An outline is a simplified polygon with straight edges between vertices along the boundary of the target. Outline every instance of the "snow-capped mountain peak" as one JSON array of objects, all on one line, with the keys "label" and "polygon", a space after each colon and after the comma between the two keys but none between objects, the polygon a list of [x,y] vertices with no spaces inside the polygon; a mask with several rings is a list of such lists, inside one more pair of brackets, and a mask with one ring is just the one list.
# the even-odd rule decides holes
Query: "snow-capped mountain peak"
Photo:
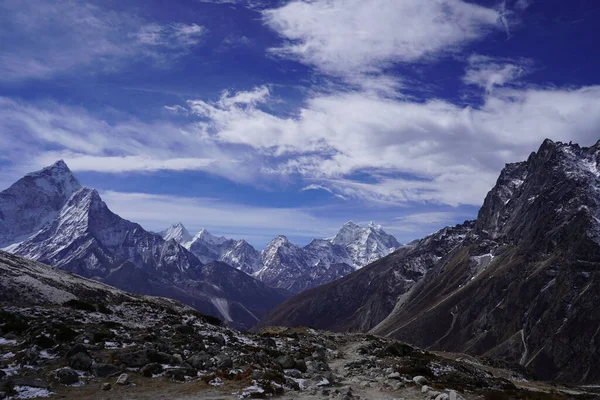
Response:
[{"label": "snow-capped mountain peak", "polygon": [[181,222],[179,222],[172,225],[168,228],[160,233],[164,240],[169,240],[173,239],[177,242],[183,245],[193,240],[192,236]]},{"label": "snow-capped mountain peak", "polygon": [[199,240],[201,240],[206,243],[213,245],[221,245],[225,243],[228,239],[224,237],[218,237],[213,235],[205,229],[203,228],[196,234],[192,240],[194,241]]},{"label": "snow-capped mountain peak", "polygon": [[362,227],[352,221],[349,221],[343,225],[336,235],[330,241],[334,244],[344,247],[354,261],[355,268],[359,268],[368,264],[391,253],[401,246],[395,237],[385,232],[380,225],[370,222],[367,227]]},{"label": "snow-capped mountain peak", "polygon": [[57,216],[60,209],[64,206],[71,195],[82,187],[64,162],[60,160],[50,166],[28,174],[0,193],[0,248],[20,242],[35,233]]}]

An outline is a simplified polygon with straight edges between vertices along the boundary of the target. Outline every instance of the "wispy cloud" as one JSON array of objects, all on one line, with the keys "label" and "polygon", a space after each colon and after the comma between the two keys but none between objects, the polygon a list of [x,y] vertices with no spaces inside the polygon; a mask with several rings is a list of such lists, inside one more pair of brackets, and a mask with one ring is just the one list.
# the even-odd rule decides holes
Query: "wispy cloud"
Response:
[{"label": "wispy cloud", "polygon": [[295,237],[309,239],[335,233],[341,222],[315,216],[309,208],[289,208],[261,207],[229,202],[225,199],[148,194],[144,193],[128,193],[107,191],[100,194],[112,211],[123,217],[138,222],[148,230],[158,231],[185,217],[186,227],[192,232],[205,228],[216,234],[245,239],[264,245],[273,238],[272,231]]},{"label": "wispy cloud", "polygon": [[487,93],[491,93],[495,86],[503,86],[519,79],[531,72],[534,62],[530,59],[511,60],[479,55],[471,55],[468,60],[469,66],[463,79],[465,83],[479,86],[485,89]]},{"label": "wispy cloud", "polygon": [[207,29],[196,24],[173,23],[164,25],[149,22],[134,14],[109,10],[90,3],[67,0],[48,2],[25,0],[7,0],[0,3],[0,32],[3,48],[0,57],[0,80],[5,81],[21,80],[30,78],[45,79],[55,75],[76,70],[80,73],[83,66],[89,70],[111,72],[132,61],[145,57],[149,57],[162,64],[185,53],[191,48],[198,45]]}]

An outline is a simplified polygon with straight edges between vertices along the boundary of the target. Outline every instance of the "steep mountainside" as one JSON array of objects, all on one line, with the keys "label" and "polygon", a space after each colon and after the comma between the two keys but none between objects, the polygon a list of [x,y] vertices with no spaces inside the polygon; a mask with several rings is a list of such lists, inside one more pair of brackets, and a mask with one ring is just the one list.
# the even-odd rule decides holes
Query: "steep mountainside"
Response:
[{"label": "steep mountainside", "polygon": [[[404,248],[339,281],[293,297],[271,312],[260,324],[312,325],[316,327],[343,330],[370,330],[375,334],[391,336],[431,349],[463,352],[499,358],[526,366],[542,378],[584,383],[600,383],[600,336],[598,332],[600,288],[600,142],[589,148],[546,140],[525,162],[507,165],[487,197],[475,222],[466,224],[456,241],[441,241],[426,249],[426,253],[437,256],[427,266],[428,273],[409,291],[380,289],[379,302],[369,303],[363,299],[372,286],[385,288],[394,268],[394,262],[403,261],[410,263],[409,250]],[[388,301],[386,310],[376,306]],[[373,310],[380,312],[377,318],[372,318]],[[335,313],[327,318],[327,312]]]},{"label": "steep mountainside", "polygon": [[35,233],[47,223],[53,220],[72,194],[81,187],[79,183],[71,173],[65,163],[61,160],[50,166],[39,171],[28,174],[0,193],[0,248],[8,247],[25,239]]},{"label": "steep mountainside", "polygon": [[[222,282],[218,274],[208,274],[203,271],[203,264],[190,252],[173,239],[166,241],[159,235],[145,231],[140,225],[126,220],[111,212],[95,190],[83,187],[73,193],[54,220],[46,224],[43,228],[13,249],[16,254],[45,263],[137,293],[156,295],[174,298],[193,306],[203,312],[226,320],[230,325],[248,329],[268,310],[286,298],[286,293],[271,288],[249,276],[223,264],[220,269],[232,279],[227,289],[218,285]],[[241,293],[235,287],[253,288]],[[232,315],[230,309],[237,310]]]},{"label": "steep mountainside", "polygon": [[487,197],[481,209],[473,232],[460,247],[447,255],[414,290],[411,296],[373,331],[379,334],[400,337],[426,347],[498,357],[527,366],[540,377],[575,382],[600,382],[600,336],[598,332],[600,289],[600,142],[589,148],[547,141],[526,162],[508,165]]},{"label": "steep mountainside", "polygon": [[372,264],[331,283],[303,292],[289,299],[273,310],[260,322],[259,326],[279,325],[288,326],[311,326],[334,331],[367,331],[383,320],[393,310],[397,299],[411,289],[439,259],[464,239],[473,226],[473,222],[466,222],[461,225],[445,228],[423,239],[413,242]]}]

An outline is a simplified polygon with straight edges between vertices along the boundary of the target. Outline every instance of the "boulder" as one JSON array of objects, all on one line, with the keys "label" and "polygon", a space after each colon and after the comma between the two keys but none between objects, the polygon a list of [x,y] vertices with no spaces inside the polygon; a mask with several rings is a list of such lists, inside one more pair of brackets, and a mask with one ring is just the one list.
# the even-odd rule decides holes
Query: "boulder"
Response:
[{"label": "boulder", "polygon": [[295,360],[295,368],[301,372],[303,373],[307,371],[307,366],[305,361],[303,360]]},{"label": "boulder", "polygon": [[429,382],[428,381],[424,376],[415,376],[413,379],[414,382],[421,385],[425,385]]},{"label": "boulder", "polygon": [[194,330],[193,326],[180,324],[182,325],[175,325],[173,328],[176,332],[187,335],[191,335],[194,334]]},{"label": "boulder", "polygon": [[279,357],[277,357],[276,361],[282,368],[287,369],[291,369],[295,367],[296,365],[294,358],[288,355],[283,355]]},{"label": "boulder", "polygon": [[72,347],[69,350],[66,355],[67,358],[69,358],[78,353],[83,353],[87,355],[89,355],[89,354],[85,346],[81,344],[77,344]]},{"label": "boulder", "polygon": [[72,369],[68,367],[60,369],[56,372],[56,377],[60,384],[70,385],[73,384],[79,381],[79,375]]},{"label": "boulder", "polygon": [[79,352],[69,358],[69,366],[74,369],[86,371],[90,369],[92,365],[93,361],[91,357],[87,353]]},{"label": "boulder", "polygon": [[140,368],[149,363],[150,363],[147,352],[146,350],[138,350],[140,351],[126,352],[122,353],[118,355],[119,360],[128,367]]},{"label": "boulder", "polygon": [[163,368],[161,364],[155,363],[150,363],[141,368],[140,371],[141,374],[146,377],[152,377],[153,375],[157,375],[163,372]]},{"label": "boulder", "polygon": [[393,372],[388,375],[388,379],[401,380],[401,376],[400,373],[396,372]]},{"label": "boulder", "polygon": [[227,369],[233,367],[233,363],[232,359],[229,355],[223,354],[215,356],[216,364],[216,365],[218,369]]},{"label": "boulder", "polygon": [[105,378],[106,377],[111,377],[116,375],[120,372],[120,368],[116,366],[111,364],[101,363],[94,363],[91,368],[93,374],[97,377]]},{"label": "boulder", "polygon": [[215,365],[215,361],[213,359],[211,355],[205,352],[201,352],[193,355],[187,359],[187,362],[193,367],[197,369],[205,370],[210,368]]}]

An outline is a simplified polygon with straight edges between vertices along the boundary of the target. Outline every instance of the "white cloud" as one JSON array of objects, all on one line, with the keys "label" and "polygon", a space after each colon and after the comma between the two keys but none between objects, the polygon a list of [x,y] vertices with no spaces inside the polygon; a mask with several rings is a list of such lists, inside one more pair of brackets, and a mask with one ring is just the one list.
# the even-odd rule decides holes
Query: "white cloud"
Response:
[{"label": "white cloud", "polygon": [[[515,89],[499,88],[485,97],[485,103],[479,109],[463,108],[442,100],[432,100],[422,103],[377,96],[371,93],[357,92],[315,95],[299,110],[297,119],[279,117],[252,106],[225,105],[222,99],[215,102],[190,102],[191,109],[205,119],[204,126],[212,139],[222,144],[245,145],[278,161],[273,168],[262,168],[263,174],[298,175],[319,185],[325,186],[346,197],[355,197],[382,202],[432,202],[454,205],[465,204],[480,205],[505,162],[520,161],[537,148],[546,136],[556,140],[573,141],[589,144],[595,142],[600,121],[600,86],[579,89]],[[367,181],[351,179],[356,172],[370,177]],[[260,96],[261,101],[269,101],[266,96]]]},{"label": "white cloud", "polygon": [[533,63],[530,59],[512,60],[507,60],[478,55],[472,55],[469,59],[469,67],[463,79],[465,83],[476,85],[482,87],[489,93],[492,91],[495,86],[504,86],[520,78],[529,73]]},{"label": "white cloud", "polygon": [[[75,170],[109,172],[171,170],[201,170],[239,182],[253,182],[257,173],[257,162],[251,162],[249,155],[222,148],[205,138],[201,130],[194,124],[178,125],[165,121],[147,123],[132,119],[110,124],[82,110],[51,103],[37,105],[25,104],[4,98],[0,98],[0,145],[4,149],[0,158],[19,166],[20,173],[37,169],[62,158]],[[239,162],[249,163],[245,168],[239,168]],[[24,160],[23,154],[29,155]]]},{"label": "white cloud", "polygon": [[149,57],[158,64],[164,64],[188,51],[199,43],[206,31],[204,27],[194,24],[175,23],[163,25],[148,22],[133,14],[108,10],[90,3],[67,0],[59,0],[51,2],[43,2],[28,0],[7,0],[0,3],[0,34],[3,48],[0,57],[0,81],[9,81],[33,78],[45,79],[55,75],[86,67],[94,71],[112,72],[129,62],[145,57]]},{"label": "white cloud", "polygon": [[132,34],[139,44],[150,46],[162,46],[174,49],[180,49],[198,45],[207,31],[206,28],[193,23],[188,25],[181,23],[162,25],[152,23],[144,25],[140,28],[138,32]]},{"label": "white cloud", "polygon": [[317,0],[309,2],[294,1],[280,8],[263,11],[265,22],[289,42],[271,51],[275,54],[296,59],[304,63],[315,66],[326,73],[337,75],[353,75],[357,73],[376,72],[394,62],[413,62],[426,57],[434,56],[441,52],[448,52],[465,43],[483,37],[489,30],[498,28],[499,13],[495,10],[456,0],[425,1],[421,0]]}]

